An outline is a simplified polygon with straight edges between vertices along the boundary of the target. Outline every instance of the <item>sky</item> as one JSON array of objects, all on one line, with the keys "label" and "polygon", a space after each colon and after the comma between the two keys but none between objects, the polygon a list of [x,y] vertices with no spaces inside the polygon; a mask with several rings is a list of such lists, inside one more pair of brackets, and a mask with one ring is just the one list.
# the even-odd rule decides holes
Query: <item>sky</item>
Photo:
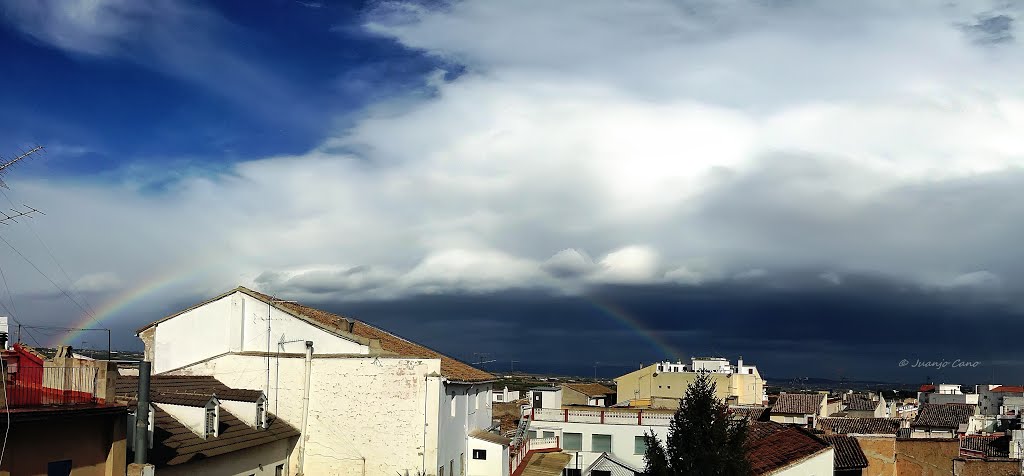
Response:
[{"label": "sky", "polygon": [[[105,0],[41,1],[0,0],[0,106],[0,154],[9,157],[38,144],[47,150],[4,172],[3,208],[35,207],[46,213],[0,228],[1,310],[25,325],[110,328],[115,348],[141,348],[133,329],[241,285],[366,321],[465,360],[490,362],[484,368],[615,376],[655,360],[714,354],[755,364],[769,382],[804,377],[867,379],[896,382],[1024,383],[1024,347],[1016,345],[1024,314],[1024,199],[1024,90],[1019,5],[1006,1],[653,0],[648,2],[442,1],[327,2],[286,0],[213,2]],[[35,328],[24,340],[96,347],[106,336]]]}]

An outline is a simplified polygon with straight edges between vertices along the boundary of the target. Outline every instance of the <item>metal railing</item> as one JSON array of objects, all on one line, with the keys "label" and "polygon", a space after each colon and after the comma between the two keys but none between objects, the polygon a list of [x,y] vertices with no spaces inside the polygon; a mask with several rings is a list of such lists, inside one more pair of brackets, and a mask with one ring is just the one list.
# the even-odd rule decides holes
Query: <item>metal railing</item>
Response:
[{"label": "metal railing", "polygon": [[97,368],[93,367],[35,367],[23,366],[19,368],[8,368],[4,384],[7,406],[11,408],[54,405],[70,405],[96,402]]}]

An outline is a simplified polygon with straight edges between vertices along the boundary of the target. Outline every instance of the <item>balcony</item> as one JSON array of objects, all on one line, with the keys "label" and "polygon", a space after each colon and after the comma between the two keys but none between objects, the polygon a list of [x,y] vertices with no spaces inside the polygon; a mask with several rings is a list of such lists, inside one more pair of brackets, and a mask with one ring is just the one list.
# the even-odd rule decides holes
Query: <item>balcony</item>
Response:
[{"label": "balcony", "polygon": [[96,393],[97,385],[97,367],[45,367],[9,365],[5,370],[4,393],[0,395],[0,400],[6,399],[6,406],[12,409],[51,406],[59,406],[89,404],[97,403]]},{"label": "balcony", "polygon": [[539,421],[624,425],[659,426],[668,426],[673,416],[672,412],[645,412],[641,410],[633,411],[611,410],[585,410],[565,409],[531,408],[528,415],[531,420]]},{"label": "balcony", "polygon": [[519,446],[510,448],[509,463],[509,475],[516,476],[524,469],[523,463],[527,462],[534,453],[555,452],[561,451],[560,442],[560,438],[556,436],[554,437],[525,439]]}]

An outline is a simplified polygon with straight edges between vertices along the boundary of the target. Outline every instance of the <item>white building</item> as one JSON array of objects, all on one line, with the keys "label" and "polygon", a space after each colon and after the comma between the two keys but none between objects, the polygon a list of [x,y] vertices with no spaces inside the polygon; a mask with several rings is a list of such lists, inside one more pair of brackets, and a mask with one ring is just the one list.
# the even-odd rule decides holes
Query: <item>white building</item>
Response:
[{"label": "white building", "polygon": [[643,468],[645,447],[643,435],[651,431],[664,441],[673,412],[669,411],[626,409],[566,409],[542,407],[530,409],[525,418],[530,418],[529,433],[538,438],[557,437],[563,452],[574,455],[569,467],[583,470],[598,460],[603,453],[608,453],[617,460],[634,467]]},{"label": "white building", "polygon": [[1008,397],[1020,397],[1024,396],[1024,387],[1020,386],[984,385],[979,385],[976,387],[979,400],[980,413],[984,415],[1006,415],[1003,411],[1004,399]]},{"label": "white building", "polygon": [[210,375],[233,388],[264,390],[270,412],[298,429],[302,435],[289,458],[286,474],[389,476],[397,474],[466,475],[472,452],[471,433],[491,427],[490,374],[370,325],[298,304],[283,302],[241,287],[140,328],[138,334],[146,346],[145,358],[153,363],[154,375]]},{"label": "white building", "polygon": [[510,391],[506,385],[502,391],[492,391],[492,402],[497,403],[513,402],[520,399],[520,391]]}]

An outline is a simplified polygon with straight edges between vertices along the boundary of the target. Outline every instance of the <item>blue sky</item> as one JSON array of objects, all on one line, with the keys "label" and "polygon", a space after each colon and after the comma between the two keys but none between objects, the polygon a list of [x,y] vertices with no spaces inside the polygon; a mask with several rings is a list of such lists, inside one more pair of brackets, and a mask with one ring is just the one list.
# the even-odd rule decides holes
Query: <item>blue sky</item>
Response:
[{"label": "blue sky", "polygon": [[[50,158],[42,169],[47,174],[92,175],[114,171],[126,164],[148,163],[159,167],[220,167],[240,159],[306,152],[358,111],[379,100],[398,95],[428,94],[424,79],[429,72],[445,67],[443,62],[397,44],[393,39],[371,34],[360,28],[368,13],[363,4],[352,2],[315,4],[283,1],[267,2],[256,10],[245,2],[223,2],[205,6],[199,25],[170,21],[149,35],[108,41],[111,46],[89,51],[62,49],[18,30],[16,14],[0,32],[0,52],[13,67],[0,80],[0,100],[5,105],[0,124],[4,144],[50,144]],[[211,50],[208,57],[161,58],[150,50],[165,46],[165,42],[175,42],[191,48]]]},{"label": "blue sky", "polygon": [[[655,335],[681,355],[742,355],[768,375],[876,378],[910,381],[926,378],[895,366],[900,359],[984,361],[980,368],[947,377],[1023,379],[1024,351],[960,346],[963,329],[994,329],[1015,325],[1024,315],[1023,201],[1016,198],[1024,187],[1024,65],[1016,4],[979,0],[950,2],[697,0],[637,2],[457,1],[302,2],[58,1],[0,0],[0,52],[6,60],[0,86],[0,154],[43,143],[49,152],[8,172],[0,206],[33,205],[48,214],[1,230],[0,265],[11,281],[0,292],[0,309],[22,321],[55,325],[89,322],[115,329],[115,346],[139,346],[132,329],[239,285],[369,320],[456,356],[488,353],[526,365],[589,369],[594,361],[621,368],[667,356],[643,336]],[[899,323],[884,339],[866,331]],[[610,303],[623,318],[594,303]],[[466,339],[452,339],[454,325]]]}]

